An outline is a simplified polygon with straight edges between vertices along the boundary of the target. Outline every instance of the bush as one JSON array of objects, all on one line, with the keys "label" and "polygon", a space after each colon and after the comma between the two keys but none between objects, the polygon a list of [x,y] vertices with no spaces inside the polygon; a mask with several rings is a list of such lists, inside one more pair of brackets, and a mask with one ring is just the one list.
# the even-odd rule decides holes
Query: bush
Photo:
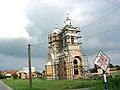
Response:
[{"label": "bush", "polygon": [[120,87],[120,77],[116,77],[114,78],[110,78],[108,81],[108,86],[109,90],[118,90]]},{"label": "bush", "polygon": [[117,70],[120,70],[120,66],[118,65],[115,66]]},{"label": "bush", "polygon": [[0,79],[4,79],[4,76],[0,74]]},{"label": "bush", "polygon": [[18,75],[16,74],[12,74],[13,79],[17,79],[18,77]]},{"label": "bush", "polygon": [[93,69],[89,69],[91,73],[97,73],[97,69],[95,68],[91,68]]},{"label": "bush", "polygon": [[43,76],[37,78],[40,78],[38,79],[45,80],[45,77]]},{"label": "bush", "polygon": [[103,78],[102,77],[96,74],[95,75],[91,75],[91,77],[89,78],[96,80]]},{"label": "bush", "polygon": [[[111,76],[110,76],[108,77],[107,78],[108,90],[119,90],[120,86],[120,77],[114,77],[114,78]],[[103,81],[101,83],[97,84],[93,87],[92,86],[91,90],[104,90],[104,83],[102,83]]]}]

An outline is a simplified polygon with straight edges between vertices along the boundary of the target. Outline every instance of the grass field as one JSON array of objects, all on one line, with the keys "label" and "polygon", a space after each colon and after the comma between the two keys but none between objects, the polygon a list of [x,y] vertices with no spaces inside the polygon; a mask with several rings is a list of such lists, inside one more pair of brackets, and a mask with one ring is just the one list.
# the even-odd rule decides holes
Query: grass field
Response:
[{"label": "grass field", "polygon": [[[104,90],[103,78],[102,78],[98,80],[87,79],[83,80],[82,79],[74,80],[46,80],[34,79],[32,80],[33,84],[32,88],[29,88],[29,80],[27,79],[21,80],[23,79],[18,79],[14,80],[13,79],[9,80],[11,79],[7,80],[8,79],[2,80],[2,81],[11,87],[15,90],[61,90],[72,89],[72,88],[74,89],[88,87],[92,90]],[[118,77],[109,77],[107,78],[108,84],[108,90],[119,90],[120,86],[120,76],[116,76]]]},{"label": "grass field", "polygon": [[20,80],[16,79],[18,80],[2,80],[2,81],[11,87],[15,90],[63,90],[67,89],[76,88],[91,87],[95,86],[96,83],[101,83],[101,80],[98,81],[94,80],[82,80],[84,81],[80,80],[44,80],[34,79],[32,80],[33,84],[31,89],[29,87],[29,80],[25,79],[25,80],[18,79]]}]

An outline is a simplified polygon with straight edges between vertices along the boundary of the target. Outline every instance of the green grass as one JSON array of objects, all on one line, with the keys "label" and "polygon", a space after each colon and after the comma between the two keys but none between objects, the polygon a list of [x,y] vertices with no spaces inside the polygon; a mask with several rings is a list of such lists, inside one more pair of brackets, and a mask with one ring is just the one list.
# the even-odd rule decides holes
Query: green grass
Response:
[{"label": "green grass", "polygon": [[[7,80],[8,79],[2,80],[2,81],[11,87],[15,90],[61,90],[72,89],[72,88],[74,89],[88,87],[92,90],[105,90],[104,88],[103,79],[103,78],[99,80],[86,79],[82,81],[82,79],[74,80],[46,80],[34,79],[32,80],[33,84],[32,88],[29,88],[29,80],[27,79],[24,80],[20,79],[12,80],[14,79],[9,80],[11,79]],[[114,78],[109,77],[107,78],[108,84],[108,90],[118,90],[120,87],[120,76],[118,76]]]},{"label": "green grass", "polygon": [[3,80],[4,84],[5,83],[11,87],[15,90],[63,90],[74,88],[79,88],[88,87],[92,87],[96,85],[94,84],[99,82],[98,81],[92,80],[83,80],[83,83],[82,80],[44,80],[34,79],[32,80],[33,84],[32,88],[30,89],[29,86],[29,80],[25,79],[26,80],[22,80],[18,79],[20,80],[16,79],[18,80]]}]

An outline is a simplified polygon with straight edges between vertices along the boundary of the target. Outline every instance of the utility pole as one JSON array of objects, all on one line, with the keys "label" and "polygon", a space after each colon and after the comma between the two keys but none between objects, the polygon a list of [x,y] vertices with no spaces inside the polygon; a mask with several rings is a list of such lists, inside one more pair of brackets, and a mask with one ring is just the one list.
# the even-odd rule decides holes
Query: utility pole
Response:
[{"label": "utility pole", "polygon": [[30,44],[28,44],[28,60],[29,72],[29,80],[30,88],[32,88],[32,82],[31,69],[31,57],[30,50],[31,52]]}]

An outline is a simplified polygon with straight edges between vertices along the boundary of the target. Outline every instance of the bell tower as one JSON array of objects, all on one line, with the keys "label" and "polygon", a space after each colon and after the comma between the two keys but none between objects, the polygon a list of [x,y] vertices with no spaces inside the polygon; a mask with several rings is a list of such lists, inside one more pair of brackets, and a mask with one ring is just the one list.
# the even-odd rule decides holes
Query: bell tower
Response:
[{"label": "bell tower", "polygon": [[[59,43],[60,43],[59,46],[60,48],[59,49],[60,53],[64,53],[64,55],[59,57],[62,59],[58,59],[61,61],[59,62],[65,62],[65,69],[66,70],[62,69],[60,71],[64,70],[63,72],[65,72],[65,74],[63,74],[64,75],[66,75],[62,77],[62,76],[58,76],[61,78],[67,77],[66,78],[68,79],[77,78],[81,76],[80,68],[83,66],[84,66],[83,61],[83,56],[80,50],[81,50],[80,45],[81,44],[83,44],[79,41],[81,41],[80,30],[78,27],[74,27],[70,18],[67,16],[66,20],[64,22],[65,24],[60,34],[59,35],[60,40]],[[60,74],[61,72],[59,74],[61,75],[62,75],[62,74]]]}]

